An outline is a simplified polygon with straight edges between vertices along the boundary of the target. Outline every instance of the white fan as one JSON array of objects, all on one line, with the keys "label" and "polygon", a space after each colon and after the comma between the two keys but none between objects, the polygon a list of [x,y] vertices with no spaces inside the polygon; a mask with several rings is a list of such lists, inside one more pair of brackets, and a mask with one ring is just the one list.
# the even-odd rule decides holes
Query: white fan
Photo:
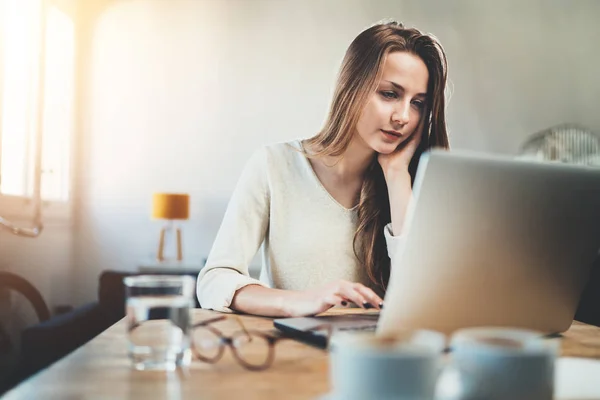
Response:
[{"label": "white fan", "polygon": [[520,158],[533,159],[543,161],[553,161],[583,165],[587,165],[600,166],[600,136],[586,128],[575,124],[563,124],[554,126],[532,135],[522,146],[520,150]]}]

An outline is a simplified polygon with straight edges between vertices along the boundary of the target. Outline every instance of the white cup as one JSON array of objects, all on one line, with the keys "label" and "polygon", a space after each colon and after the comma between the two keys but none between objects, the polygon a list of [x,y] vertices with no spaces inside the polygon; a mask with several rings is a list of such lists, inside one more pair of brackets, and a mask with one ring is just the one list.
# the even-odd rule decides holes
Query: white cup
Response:
[{"label": "white cup", "polygon": [[554,363],[559,347],[559,342],[555,339],[547,339],[539,332],[521,329],[501,328],[468,328],[456,332],[451,339],[452,357],[452,366],[459,375],[460,400],[480,399],[495,400],[549,400],[553,399],[554,377]]},{"label": "white cup", "polygon": [[443,334],[432,331],[418,330],[397,333],[393,336],[382,337],[371,334],[351,334],[335,337],[331,346],[330,374],[333,392],[326,398],[334,400],[363,400],[367,399],[390,400],[429,400],[434,398],[436,382],[440,371],[442,353],[446,345],[446,338]]}]

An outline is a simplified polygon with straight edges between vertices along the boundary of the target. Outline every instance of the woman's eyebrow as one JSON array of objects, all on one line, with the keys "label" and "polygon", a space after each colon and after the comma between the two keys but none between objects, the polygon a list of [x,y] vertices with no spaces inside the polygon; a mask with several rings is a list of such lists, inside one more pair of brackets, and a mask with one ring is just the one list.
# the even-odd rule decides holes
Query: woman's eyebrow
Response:
[{"label": "woman's eyebrow", "polygon": [[[396,88],[402,91],[405,91],[405,89],[399,84],[392,81],[384,81],[389,83]],[[416,97],[426,97],[426,93],[419,93],[414,96]]]}]

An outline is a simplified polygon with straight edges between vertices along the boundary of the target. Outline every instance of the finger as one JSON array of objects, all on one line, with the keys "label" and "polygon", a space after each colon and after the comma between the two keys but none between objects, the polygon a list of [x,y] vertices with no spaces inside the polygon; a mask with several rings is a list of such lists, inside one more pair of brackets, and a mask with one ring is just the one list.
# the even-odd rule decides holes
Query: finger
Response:
[{"label": "finger", "polygon": [[365,297],[356,289],[354,285],[350,284],[351,285],[343,285],[340,289],[336,294],[339,296],[344,297],[351,301],[360,307],[364,309],[372,308],[367,304],[370,304]]},{"label": "finger", "polygon": [[369,309],[370,308],[380,309],[380,305],[382,302],[381,298],[376,294],[369,288],[361,284],[355,284],[355,289],[365,300],[365,308]]},{"label": "finger", "polygon": [[409,137],[404,143],[403,151],[411,158],[413,157],[422,140],[422,134],[423,133],[418,130],[417,130],[411,135],[410,139]]},{"label": "finger", "polygon": [[339,296],[338,294],[339,301],[335,304],[340,305],[343,307],[348,307],[351,302],[351,300],[343,296]]},{"label": "finger", "polygon": [[407,154],[411,154],[420,144],[422,135],[419,131],[419,129],[415,129],[415,131],[404,141],[398,146],[397,150],[401,151]]},{"label": "finger", "polygon": [[419,126],[413,133],[411,138],[409,139],[410,143],[415,145],[415,148],[419,144],[422,138],[423,134],[423,127],[421,126]]},{"label": "finger", "polygon": [[369,303],[375,308],[380,310],[383,304],[383,299],[376,294],[373,290],[363,285],[359,284],[356,288],[356,289],[367,301]]},{"label": "finger", "polygon": [[328,294],[330,295],[325,296],[324,301],[325,303],[331,306],[342,305],[342,303],[346,302],[347,304],[347,299],[340,295],[335,293]]},{"label": "finger", "polygon": [[423,117],[418,127],[419,137],[418,139],[420,144],[423,139],[427,134],[427,128],[426,130],[427,124],[427,117]]},{"label": "finger", "polygon": [[354,303],[349,299],[347,298],[342,296],[341,304],[343,307],[347,307],[352,303]]},{"label": "finger", "polygon": [[414,139],[420,141],[421,137],[422,138],[425,128],[426,123],[425,122],[426,120],[424,116],[423,118],[421,118],[416,128],[413,133]]}]

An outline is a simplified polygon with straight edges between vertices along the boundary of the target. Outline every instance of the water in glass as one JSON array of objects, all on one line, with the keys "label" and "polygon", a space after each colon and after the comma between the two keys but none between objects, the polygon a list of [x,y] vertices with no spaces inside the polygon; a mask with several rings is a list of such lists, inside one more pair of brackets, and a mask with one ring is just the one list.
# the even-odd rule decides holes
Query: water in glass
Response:
[{"label": "water in glass", "polygon": [[[129,294],[127,301],[128,335],[129,341],[129,354],[135,368],[141,370],[173,370],[178,366],[189,364],[191,359],[190,344],[190,310],[192,303],[192,297],[183,290],[165,290],[158,287],[145,287],[141,289],[130,281]],[[173,285],[176,280],[168,283]],[[181,285],[186,285],[182,281]]]}]

